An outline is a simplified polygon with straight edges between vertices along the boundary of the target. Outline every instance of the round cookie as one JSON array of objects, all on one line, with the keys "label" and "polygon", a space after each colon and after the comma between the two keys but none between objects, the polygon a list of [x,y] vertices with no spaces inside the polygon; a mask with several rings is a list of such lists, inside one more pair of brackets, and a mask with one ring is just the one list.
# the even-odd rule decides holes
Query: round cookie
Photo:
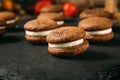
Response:
[{"label": "round cookie", "polygon": [[26,31],[26,37],[25,35],[26,39],[27,40],[34,43],[42,42],[46,42],[46,36],[54,29],[58,28],[57,24],[54,20],[47,18],[41,18],[33,20],[32,20],[28,22],[24,25],[25,33]]},{"label": "round cookie", "polygon": [[58,56],[74,56],[80,54],[84,52],[88,49],[89,45],[88,41],[84,39],[85,33],[85,31],[81,28],[80,28],[73,26],[68,26],[66,27],[67,26],[63,27],[53,30],[47,37],[47,41],[49,46],[48,47],[48,51],[52,54]]},{"label": "round cookie", "polygon": [[5,32],[6,34],[6,31],[5,20],[1,19],[0,20],[0,36],[4,34]]},{"label": "round cookie", "polygon": [[4,19],[5,21],[6,19],[6,28],[11,28],[15,27],[16,20],[16,16],[13,12],[3,11],[5,12],[0,12],[0,17]]},{"label": "round cookie", "polygon": [[112,31],[112,25],[113,25],[112,21],[107,18],[101,17],[91,17],[87,18],[79,22],[78,26],[82,28],[86,31],[86,37],[85,38],[90,41],[95,42],[105,42],[110,40],[114,37],[114,33]]},{"label": "round cookie", "polygon": [[52,19],[56,21],[58,26],[64,26],[65,22],[64,24],[64,16],[57,13],[52,12],[50,13],[45,13],[41,14],[36,18],[48,18]]},{"label": "round cookie", "polygon": [[89,9],[87,10],[86,10],[81,13],[80,12],[80,16],[79,14],[80,19],[84,19],[90,17],[105,17],[111,19],[113,18],[113,15],[110,13],[102,9]]},{"label": "round cookie", "polygon": [[41,13],[46,13],[53,12],[61,14],[63,14],[63,9],[61,5],[51,5],[44,7],[41,9]]}]

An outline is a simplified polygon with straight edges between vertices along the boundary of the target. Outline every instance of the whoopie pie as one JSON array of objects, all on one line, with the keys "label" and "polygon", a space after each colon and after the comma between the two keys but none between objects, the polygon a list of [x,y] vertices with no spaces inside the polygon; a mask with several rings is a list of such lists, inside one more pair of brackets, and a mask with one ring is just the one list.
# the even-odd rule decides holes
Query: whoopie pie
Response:
[{"label": "whoopie pie", "polygon": [[73,26],[64,26],[66,27],[62,27],[54,30],[49,34],[48,34],[47,38],[48,46],[48,50],[52,55],[59,56],[74,56],[80,54],[84,52],[88,49],[89,45],[88,41],[84,39],[85,34],[86,35],[84,30],[81,28],[80,28]]},{"label": "whoopie pie", "polygon": [[51,5],[44,7],[41,9],[41,13],[46,13],[53,12],[61,14],[63,14],[63,9],[61,5]]},{"label": "whoopie pie", "polygon": [[79,19],[84,19],[90,17],[103,17],[111,19],[113,18],[113,14],[106,11],[102,9],[96,8],[98,9],[88,9],[84,11],[81,13],[80,13],[79,17],[81,18]]},{"label": "whoopie pie", "polygon": [[114,34],[112,30],[112,26],[113,24],[111,20],[107,18],[101,17],[91,17],[89,18],[83,19],[83,20],[79,22],[78,26],[82,28],[86,31],[86,37],[85,38],[90,41],[95,42],[105,42],[111,40],[114,36]]},{"label": "whoopie pie", "polygon": [[16,14],[15,14],[12,12],[6,11],[2,11],[4,12],[0,12],[0,17],[6,21],[6,28],[11,28],[15,27],[16,19]]},{"label": "whoopie pie", "polygon": [[26,37],[25,35],[26,39],[27,40],[34,43],[41,42],[46,42],[46,36],[54,29],[58,28],[57,24],[54,20],[47,18],[41,18],[33,20],[27,22],[24,26],[25,31],[26,33]]},{"label": "whoopie pie", "polygon": [[52,19],[56,21],[58,26],[64,26],[65,22],[64,24],[64,16],[59,14],[60,13],[56,13],[52,12],[50,13],[44,13],[39,15],[38,18],[48,18]]},{"label": "whoopie pie", "polygon": [[5,32],[6,34],[6,27],[5,24],[6,26],[5,22],[6,21],[1,18],[0,19],[0,36],[4,34]]}]

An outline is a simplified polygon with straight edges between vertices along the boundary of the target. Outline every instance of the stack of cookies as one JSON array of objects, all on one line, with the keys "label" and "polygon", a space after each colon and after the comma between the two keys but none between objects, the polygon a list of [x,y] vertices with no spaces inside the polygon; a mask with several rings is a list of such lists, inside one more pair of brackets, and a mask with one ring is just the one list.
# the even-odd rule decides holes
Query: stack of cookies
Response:
[{"label": "stack of cookies", "polygon": [[88,49],[89,45],[88,41],[85,39],[84,40],[85,35],[86,35],[84,30],[81,28],[74,26],[64,26],[66,27],[62,27],[54,30],[47,36],[48,47],[48,51],[52,54],[56,56],[64,56],[62,57],[67,56],[74,56],[80,54],[84,52]]},{"label": "stack of cookies", "polygon": [[30,21],[26,23],[24,27],[26,34],[26,39],[31,42],[33,43],[46,42],[47,42],[46,40],[46,36],[54,29],[61,27],[65,25],[64,19],[63,12],[62,6],[58,5],[48,5],[50,6],[43,7],[40,14],[38,15],[37,19],[33,20]]},{"label": "stack of cookies", "polygon": [[48,50],[52,55],[65,57],[68,56],[75,56],[80,54],[86,51],[89,47],[89,42],[87,41],[94,42],[106,42],[110,40],[114,37],[114,32],[113,34],[112,27],[113,23],[111,19],[113,18],[113,15],[110,13],[101,9],[92,9],[83,11],[79,16],[81,21],[79,22],[78,26],[64,26],[64,24],[65,24],[63,15],[59,14],[60,13],[60,9],[58,9],[59,11],[53,8],[56,6],[51,5],[53,6],[46,7],[42,9],[42,13],[39,15],[38,15],[37,19],[33,20],[30,21],[25,24],[24,27],[26,34],[26,40],[33,43],[40,43],[44,42],[48,43]]},{"label": "stack of cookies", "polygon": [[28,22],[24,25],[25,33],[26,31],[26,36],[25,36],[27,40],[33,43],[47,42],[46,41],[46,36],[54,29],[58,28],[57,24],[54,20],[47,18],[40,18],[38,19],[32,20]]},{"label": "stack of cookies", "polygon": [[6,34],[6,31],[5,20],[1,19],[0,20],[0,36],[4,34],[5,32]]},{"label": "stack of cookies", "polygon": [[48,50],[52,55],[65,57],[66,56],[74,56],[80,54],[84,52],[88,49],[89,45],[88,41],[85,39],[84,38],[86,34],[84,30],[82,28],[75,26],[63,26],[59,28],[57,24],[58,23],[53,20],[49,18],[40,18],[38,19],[32,20],[28,22],[24,25],[25,33],[26,31],[26,37],[25,35],[27,41],[34,43],[41,43],[45,42],[47,43],[48,41]]},{"label": "stack of cookies", "polygon": [[84,38],[86,34],[84,30],[82,28],[75,26],[65,26],[64,17],[62,14],[63,12],[62,7],[58,5],[51,5],[46,7],[45,7],[41,10],[41,14],[38,15],[37,19],[29,21],[24,25],[25,32],[26,34],[25,38],[30,42],[35,43],[41,43],[45,42],[48,43],[48,50],[52,55],[59,56],[74,56],[80,54],[84,52],[88,49],[89,45],[88,41],[85,39]]},{"label": "stack of cookies", "polygon": [[15,27],[16,19],[16,14],[13,13],[13,12],[3,11],[5,12],[0,12],[0,16],[4,21],[5,19],[6,27],[7,29]]},{"label": "stack of cookies", "polygon": [[64,26],[65,25],[64,20],[64,16],[58,13],[52,12],[48,13],[43,13],[38,16],[38,20],[40,18],[49,18],[55,21],[56,21],[58,26]]},{"label": "stack of cookies", "polygon": [[81,21],[79,22],[78,26],[82,28],[86,31],[86,36],[85,38],[90,41],[93,42],[106,42],[110,40],[114,37],[114,34],[112,30],[113,22],[112,23],[113,16],[112,14],[102,9],[88,9],[90,10],[86,10],[81,13],[79,17],[80,17]]},{"label": "stack of cookies", "polygon": [[111,29],[113,23],[112,22],[112,21],[106,18],[102,17],[89,17],[91,18],[87,18],[81,21],[80,22],[78,26],[82,28],[86,31],[86,37],[85,38],[90,41],[95,42],[105,42],[111,40],[113,38],[114,34],[112,31],[112,27]]},{"label": "stack of cookies", "polygon": [[4,12],[0,12],[0,18],[1,16],[0,23],[0,35],[3,35],[6,31],[8,29],[14,28],[15,26],[16,20],[16,16],[13,12],[3,11]]}]

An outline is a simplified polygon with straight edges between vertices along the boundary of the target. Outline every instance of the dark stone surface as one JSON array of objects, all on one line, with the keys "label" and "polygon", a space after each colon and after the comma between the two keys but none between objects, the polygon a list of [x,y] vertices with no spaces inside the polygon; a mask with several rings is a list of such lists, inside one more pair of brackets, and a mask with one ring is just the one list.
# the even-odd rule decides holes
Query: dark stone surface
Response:
[{"label": "dark stone surface", "polygon": [[[89,77],[93,75],[96,71],[101,70],[107,68],[111,66],[120,64],[120,27],[113,27],[114,33],[115,31],[115,35],[114,39],[106,43],[90,43],[90,48],[84,54],[77,56],[76,57],[67,59],[63,58],[55,57],[48,53],[47,48],[47,44],[43,44],[35,45],[37,44],[32,44],[26,41],[24,37],[24,31],[22,28],[26,20],[21,20],[23,21],[18,22],[18,31],[10,31],[0,38],[0,66],[3,66],[8,65],[8,68],[12,70],[20,71],[22,74],[32,78],[34,78],[37,80],[85,80]],[[76,20],[72,20],[70,21],[66,21],[67,25],[77,25],[77,21]]]}]

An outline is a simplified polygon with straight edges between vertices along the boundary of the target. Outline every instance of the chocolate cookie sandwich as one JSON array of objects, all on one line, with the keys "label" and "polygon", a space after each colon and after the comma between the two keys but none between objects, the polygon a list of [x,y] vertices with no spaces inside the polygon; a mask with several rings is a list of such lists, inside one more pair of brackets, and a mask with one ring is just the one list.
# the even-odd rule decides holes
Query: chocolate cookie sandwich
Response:
[{"label": "chocolate cookie sandwich", "polygon": [[101,17],[92,17],[85,19],[81,21],[79,21],[81,22],[77,25],[82,28],[86,31],[86,37],[85,38],[90,41],[95,42],[105,42],[111,40],[114,36],[114,34],[112,30],[112,25],[113,25],[112,21],[107,18]]},{"label": "chocolate cookie sandwich", "polygon": [[84,39],[85,33],[85,31],[81,28],[80,28],[73,26],[68,26],[66,27],[67,26],[63,27],[53,30],[47,37],[48,47],[48,51],[52,54],[58,56],[74,56],[80,54],[84,52],[88,49],[89,45],[88,41]]},{"label": "chocolate cookie sandwich", "polygon": [[6,19],[6,28],[11,28],[15,27],[16,20],[16,16],[13,12],[9,12],[5,11],[4,12],[0,12],[0,17],[4,19],[5,21]]},{"label": "chocolate cookie sandwich", "polygon": [[46,13],[53,12],[61,14],[63,14],[63,9],[61,5],[51,5],[44,7],[41,9],[41,13]]},{"label": "chocolate cookie sandwich", "polygon": [[6,34],[6,31],[5,20],[1,19],[0,20],[0,36],[4,34],[5,32]]},{"label": "chocolate cookie sandwich", "polygon": [[42,42],[46,42],[46,36],[54,29],[58,28],[57,24],[54,20],[47,18],[42,18],[38,19],[32,20],[28,22],[24,25],[25,32],[26,34],[25,38],[26,36],[26,40],[27,40],[34,43]]},{"label": "chocolate cookie sandwich", "polygon": [[90,17],[103,17],[111,19],[113,18],[113,14],[110,13],[102,9],[89,9],[84,11],[79,15],[80,19],[84,19]]},{"label": "chocolate cookie sandwich", "polygon": [[48,18],[52,19],[56,21],[58,26],[63,26],[64,24],[64,16],[57,13],[52,13],[54,12],[50,13],[44,13],[39,15],[38,18]]}]

